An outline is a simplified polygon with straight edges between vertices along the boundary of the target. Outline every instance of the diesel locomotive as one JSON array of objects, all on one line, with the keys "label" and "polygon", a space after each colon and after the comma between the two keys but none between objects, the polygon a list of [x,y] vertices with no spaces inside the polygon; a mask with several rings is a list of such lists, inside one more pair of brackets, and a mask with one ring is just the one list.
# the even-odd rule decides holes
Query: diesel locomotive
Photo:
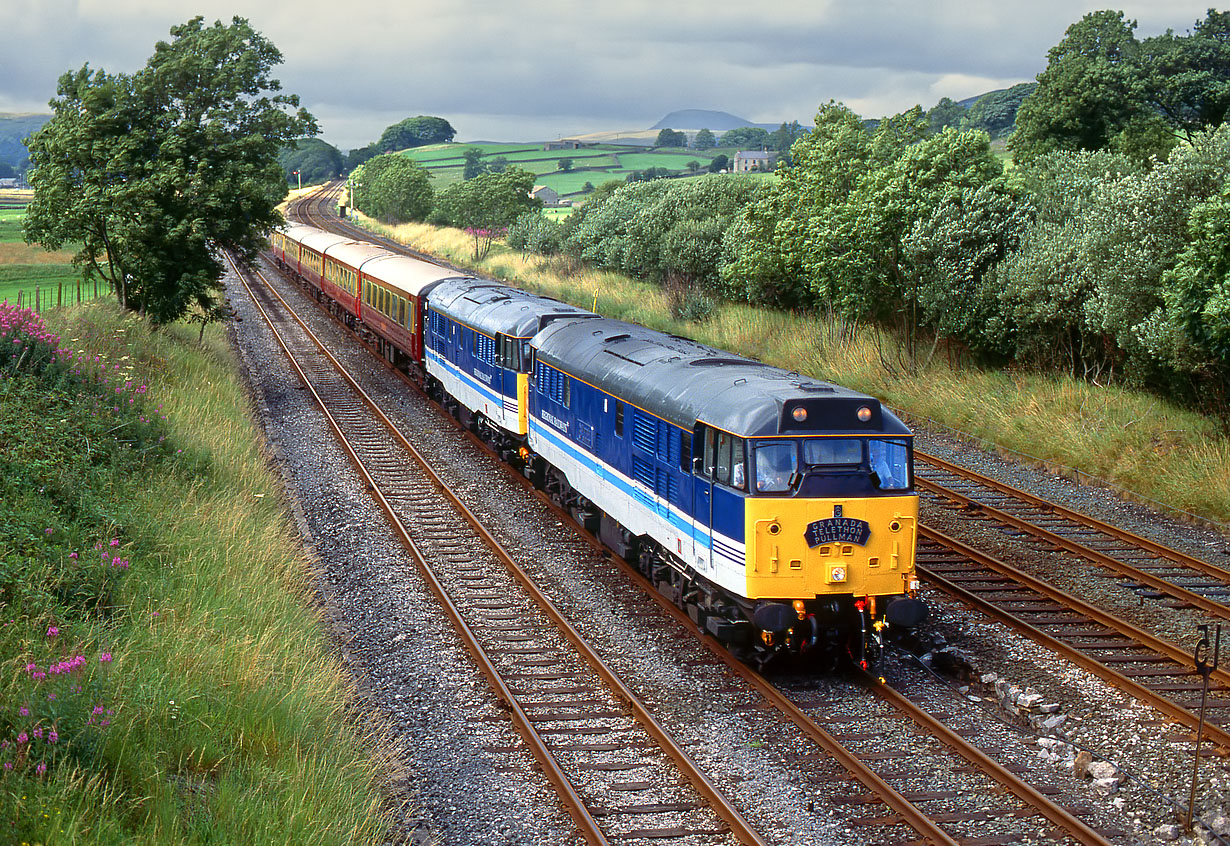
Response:
[{"label": "diesel locomotive", "polygon": [[570,305],[306,226],[291,226],[271,235],[273,258],[329,308],[589,530],[738,656],[761,667],[783,655],[809,654],[827,662],[845,658],[866,667],[878,657],[887,637],[914,630],[927,618],[913,567],[919,504],[913,487],[912,436],[907,427],[875,398],[681,338],[601,316]]}]

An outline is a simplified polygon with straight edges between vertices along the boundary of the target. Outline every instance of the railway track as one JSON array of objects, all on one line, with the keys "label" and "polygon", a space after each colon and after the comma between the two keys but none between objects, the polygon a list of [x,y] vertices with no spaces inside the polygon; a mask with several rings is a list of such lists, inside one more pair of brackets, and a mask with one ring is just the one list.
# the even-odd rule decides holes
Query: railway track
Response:
[{"label": "railway track", "polygon": [[[889,732],[889,736],[900,735],[902,749],[880,748],[854,751],[820,726],[834,711],[820,702],[802,708],[704,637],[715,658],[763,698],[766,707],[775,709],[844,769],[840,779],[855,779],[865,792],[839,794],[834,800],[867,813],[854,815],[856,825],[878,827],[876,834],[893,843],[900,838],[939,843],[1002,843],[1003,833],[980,839],[976,826],[991,817],[1018,820],[1026,832],[1049,827],[1052,835],[1086,843],[1106,843],[1105,838],[1068,810],[1051,801],[1044,792],[1029,785],[944,725],[942,721],[886,686],[865,678],[863,695],[887,712],[879,717],[912,727]],[[917,783],[919,771],[892,766],[919,754],[919,732],[932,748],[926,753],[936,757],[951,756],[953,763],[936,766],[985,780],[977,789],[964,784],[957,790],[929,790]],[[686,630],[697,632],[689,619],[645,584],[646,593],[656,599]],[[879,732],[847,731],[847,739],[864,744]],[[599,716],[576,712],[576,721],[597,720]],[[964,810],[953,810],[954,800],[964,794]],[[634,568],[626,566],[627,577],[641,581]],[[969,805],[971,791],[986,798]],[[919,808],[928,804],[937,808],[928,812]],[[319,224],[319,218],[307,213],[305,217]],[[630,692],[619,698],[631,699]]]},{"label": "railway track", "polygon": [[1026,535],[1053,549],[1077,555],[1124,578],[1139,595],[1150,598],[1171,597],[1176,605],[1193,607],[1221,619],[1230,620],[1230,571],[1013,487],[937,457],[916,451],[916,487],[968,515],[984,517],[1011,531]]}]

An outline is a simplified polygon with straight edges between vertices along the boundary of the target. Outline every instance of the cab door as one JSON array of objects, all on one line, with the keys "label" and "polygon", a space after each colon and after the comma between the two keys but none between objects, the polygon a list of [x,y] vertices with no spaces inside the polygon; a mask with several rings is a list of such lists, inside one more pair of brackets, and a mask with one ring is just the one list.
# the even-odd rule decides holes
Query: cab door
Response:
[{"label": "cab door", "polygon": [[693,500],[692,505],[693,545],[691,562],[699,572],[709,572],[712,567],[712,552],[711,548],[713,479],[716,466],[716,432],[711,428],[699,423],[695,426],[693,435],[692,482]]}]

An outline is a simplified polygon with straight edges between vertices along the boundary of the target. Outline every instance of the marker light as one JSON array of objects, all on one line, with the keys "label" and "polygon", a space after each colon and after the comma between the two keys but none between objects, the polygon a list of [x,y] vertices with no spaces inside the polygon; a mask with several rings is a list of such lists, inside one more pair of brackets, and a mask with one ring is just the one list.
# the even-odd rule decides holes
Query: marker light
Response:
[{"label": "marker light", "polygon": [[795,407],[792,412],[792,416],[795,421],[800,423],[806,421],[807,417],[807,410],[803,407]]},{"label": "marker light", "polygon": [[846,568],[842,566],[837,566],[830,569],[830,579],[834,582],[844,582],[846,579]]},{"label": "marker light", "polygon": [[865,423],[871,420],[872,414],[871,407],[863,406],[857,409],[857,419],[861,422]]}]

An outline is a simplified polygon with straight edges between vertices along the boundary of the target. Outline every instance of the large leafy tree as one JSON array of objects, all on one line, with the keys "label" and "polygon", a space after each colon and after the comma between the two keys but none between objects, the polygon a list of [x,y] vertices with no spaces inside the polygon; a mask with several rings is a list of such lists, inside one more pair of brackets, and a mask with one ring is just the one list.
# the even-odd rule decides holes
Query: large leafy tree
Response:
[{"label": "large leafy tree", "polygon": [[448,121],[439,117],[421,115],[407,118],[386,128],[377,143],[378,152],[387,152],[452,141],[457,133]]},{"label": "large leafy tree", "polygon": [[1137,59],[1140,45],[1134,36],[1136,21],[1125,20],[1122,12],[1099,11],[1090,13],[1068,28],[1063,39],[1048,52],[1048,66],[1037,78],[1038,86],[1034,93],[1023,101],[1017,115],[1017,129],[1009,143],[1019,160],[1027,160],[1053,150],[1094,150],[1106,147],[1113,138],[1147,115],[1143,114],[1144,82]]},{"label": "large leafy tree", "polygon": [[358,199],[365,211],[386,222],[422,221],[433,207],[433,192],[429,181],[431,174],[402,154],[385,154],[367,161],[355,175],[360,185]]},{"label": "large leafy tree", "polygon": [[1146,72],[1145,81],[1145,100],[1183,140],[1194,144],[1194,135],[1202,129],[1221,126],[1230,111],[1230,13],[1209,10],[1206,18],[1198,22],[1188,36],[1179,36],[1170,31],[1144,41],[1141,50],[1141,63]]},{"label": "large leafy tree", "polygon": [[207,313],[216,309],[223,268],[218,252],[229,249],[246,262],[255,258],[269,230],[283,220],[275,207],[288,190],[276,155],[290,140],[316,133],[315,122],[292,95],[278,94],[281,85],[269,73],[283,59],[278,49],[241,18],[207,27],[200,16],[171,29],[172,41],[158,43],[146,66],[134,75],[111,74],[85,66],[60,78],[51,121],[30,139],[34,196],[26,218],[26,239],[54,249],[76,241],[83,245],[75,260],[86,275],[100,275],[110,283],[123,307],[143,312],[159,323],[178,319],[194,306]]},{"label": "large leafy tree", "polygon": [[278,160],[289,184],[297,184],[301,180],[304,184],[317,183],[336,177],[342,172],[344,162],[342,154],[337,148],[318,138],[303,138],[292,142],[281,150],[278,155]]}]

